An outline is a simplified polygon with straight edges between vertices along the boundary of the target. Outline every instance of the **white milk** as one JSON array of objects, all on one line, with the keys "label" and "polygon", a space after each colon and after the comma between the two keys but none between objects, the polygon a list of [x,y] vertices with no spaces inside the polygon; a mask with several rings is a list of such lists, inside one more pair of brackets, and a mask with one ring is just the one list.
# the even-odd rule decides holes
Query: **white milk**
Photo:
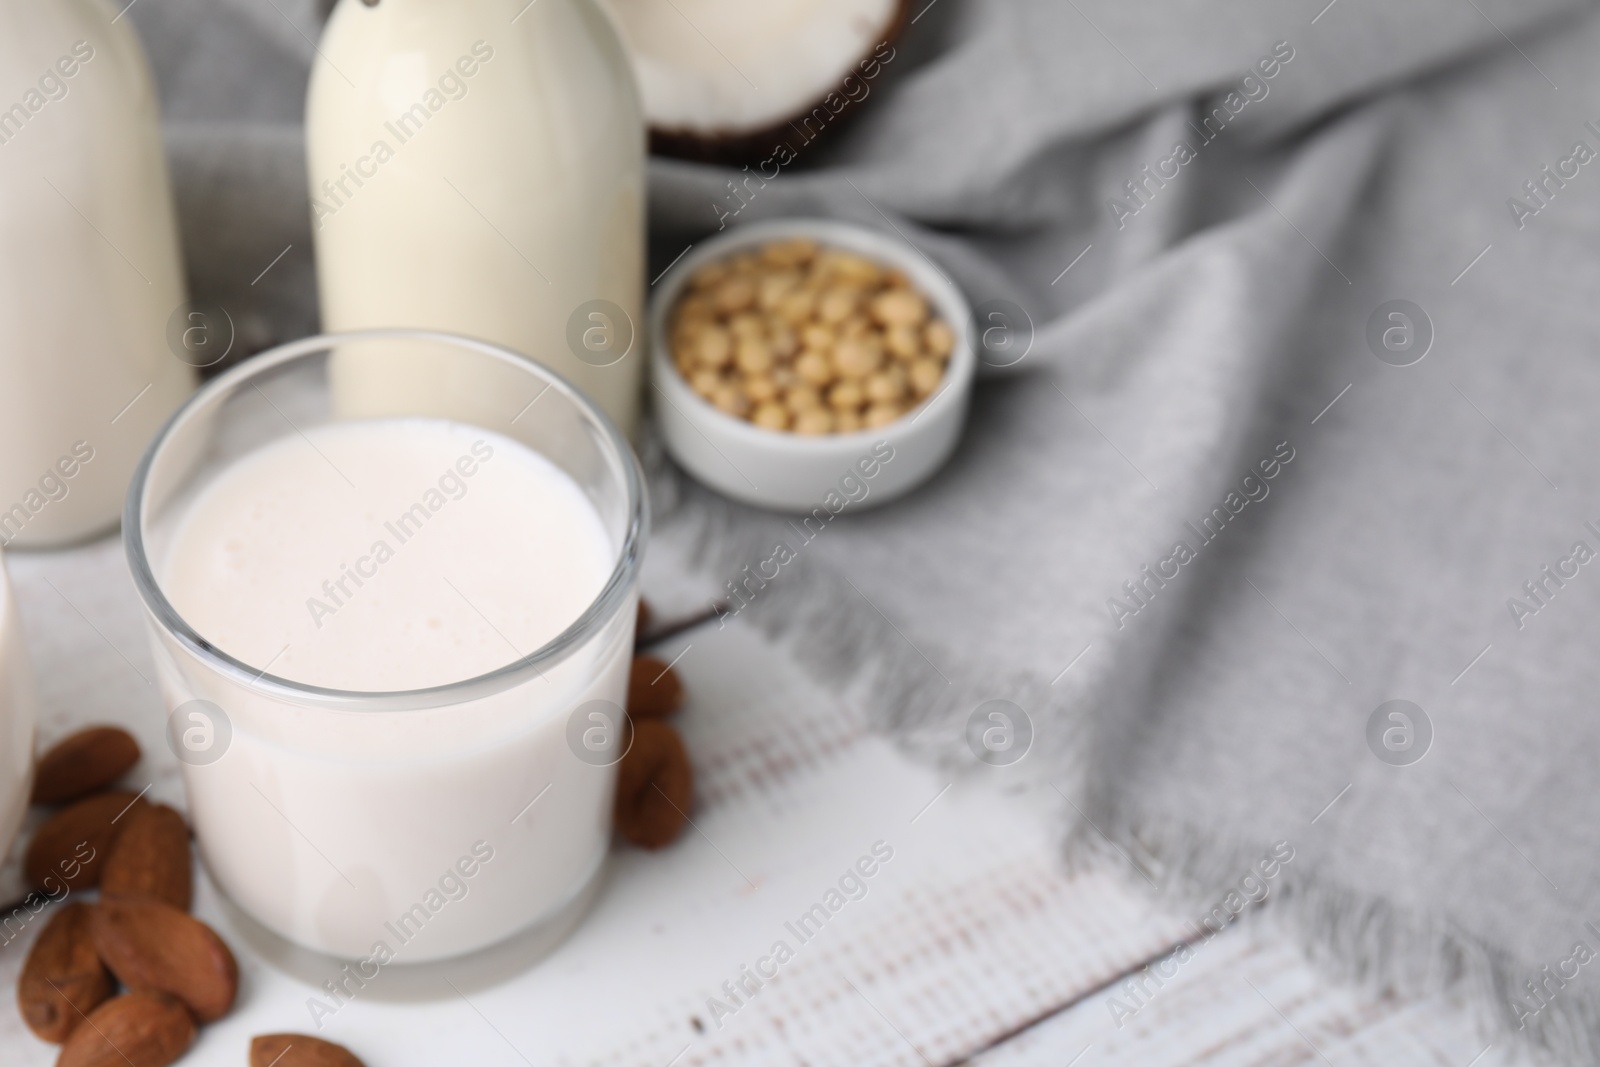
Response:
[{"label": "white milk", "polygon": [[0,856],[6,852],[23,819],[31,792],[36,718],[36,706],[33,680],[14,600],[9,588],[4,562],[0,559]]},{"label": "white milk", "polygon": [[[382,0],[374,6],[343,0],[328,22],[311,79],[307,111],[308,158],[323,325],[329,331],[390,327],[438,329],[491,341],[530,357],[572,380],[631,435],[635,422],[643,367],[644,173],[645,134],[629,65],[610,23],[589,0]],[[439,383],[396,346],[384,352],[340,352],[336,358],[334,392],[427,397]]]},{"label": "white milk", "polygon": [[612,569],[613,551],[599,517],[570,477],[524,445],[498,434],[459,423],[419,418],[332,423],[281,439],[237,462],[195,500],[176,534],[162,580],[175,609],[201,634],[237,658],[303,684],[354,691],[396,691],[440,686],[479,676],[537,650],[571,624],[597,596]]},{"label": "white milk", "polygon": [[[230,896],[267,926],[308,947],[350,958],[370,957],[381,941],[400,963],[450,956],[492,943],[559,910],[596,872],[608,846],[613,772],[580,763],[566,745],[567,713],[588,698],[624,702],[632,629],[625,625],[524,685],[487,697],[422,711],[319,709],[221,680],[181,664],[187,655],[168,641],[158,659],[170,708],[201,697],[223,708],[233,733],[221,760],[185,769],[193,816],[206,864]],[[185,505],[156,573],[175,610],[204,638],[252,667],[309,686],[371,692],[425,688],[465,681],[520,659],[556,637],[593,603],[612,572],[616,554],[597,512],[570,476],[517,441],[464,424],[426,417],[329,423],[281,438],[224,468]]]},{"label": "white milk", "polygon": [[82,538],[116,523],[133,467],[153,433],[193,386],[192,370],[167,350],[167,322],[185,299],[178,244],[153,88],[142,51],[127,20],[111,24],[117,10],[98,0],[0,0],[0,377],[0,543],[33,547]]}]

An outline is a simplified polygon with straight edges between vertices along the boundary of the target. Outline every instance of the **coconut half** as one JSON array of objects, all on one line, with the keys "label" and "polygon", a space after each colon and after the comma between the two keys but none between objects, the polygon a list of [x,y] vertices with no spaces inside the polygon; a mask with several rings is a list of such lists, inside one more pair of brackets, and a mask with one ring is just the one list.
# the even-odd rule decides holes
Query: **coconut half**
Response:
[{"label": "coconut half", "polygon": [[840,119],[870,95],[886,64],[894,58],[893,42],[906,22],[911,0],[600,0],[623,36],[640,89],[654,152],[717,163],[754,161],[771,155],[777,143],[786,141],[794,150],[833,129]]}]

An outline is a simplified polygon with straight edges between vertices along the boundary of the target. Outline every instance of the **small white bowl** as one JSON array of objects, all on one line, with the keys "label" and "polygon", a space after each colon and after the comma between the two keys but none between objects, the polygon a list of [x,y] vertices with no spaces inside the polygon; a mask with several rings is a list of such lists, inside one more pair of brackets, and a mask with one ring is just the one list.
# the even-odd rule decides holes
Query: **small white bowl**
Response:
[{"label": "small white bowl", "polygon": [[[830,220],[793,218],[746,224],[700,243],[661,277],[650,308],[651,367],[660,425],[669,454],[698,480],[735,500],[777,510],[808,512],[841,498],[854,509],[876,506],[905,494],[931,476],[953,452],[966,417],[976,362],[968,340],[969,307],[958,288],[917,250],[901,240],[869,229]],[[702,265],[772,241],[801,237],[856,253],[904,273],[952,329],[956,339],[943,382],[932,396],[891,424],[857,432],[811,436],[768,430],[720,411],[696,394],[674,366],[669,349],[669,317],[691,275]]]}]

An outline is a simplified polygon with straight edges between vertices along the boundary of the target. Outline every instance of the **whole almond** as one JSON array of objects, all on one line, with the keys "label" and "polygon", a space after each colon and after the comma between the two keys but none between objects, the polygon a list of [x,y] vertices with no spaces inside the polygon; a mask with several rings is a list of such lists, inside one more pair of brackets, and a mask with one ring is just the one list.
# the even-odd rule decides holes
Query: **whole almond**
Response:
[{"label": "whole almond", "polygon": [[126,730],[112,726],[95,726],[75,732],[54,745],[41,756],[37,766],[32,801],[39,804],[55,804],[68,802],[97,791],[116,781],[139,761],[141,754],[137,742]]},{"label": "whole almond", "polygon": [[77,1027],[62,1049],[55,1067],[166,1067],[183,1056],[195,1039],[197,1029],[185,1006],[173,999],[158,993],[135,991],[106,1001],[88,1015],[85,1024]]},{"label": "whole almond", "polygon": [[693,773],[686,749],[678,733],[670,724],[657,720],[644,719],[634,723],[633,743],[618,764],[613,825],[628,841],[648,849],[662,848],[678,837],[686,821],[693,794]]},{"label": "whole almond", "polygon": [[342,1046],[302,1034],[285,1033],[258,1036],[252,1039],[248,1067],[364,1067],[363,1062]]},{"label": "whole almond", "polygon": [[41,826],[28,847],[24,860],[24,872],[29,884],[55,895],[65,886],[76,891],[98,884],[106,854],[134,805],[146,803],[130,792],[114,791],[85,798],[59,811]]},{"label": "whole almond", "polygon": [[214,1021],[226,1013],[234,1002],[238,986],[238,965],[230,950],[211,928],[178,909],[153,899],[105,898],[95,907],[90,926],[96,951],[115,976],[130,989],[163,992],[184,1003],[201,1023]]},{"label": "whole almond", "polygon": [[161,901],[186,912],[192,903],[192,861],[189,830],[180,813],[168,806],[141,804],[122,818],[123,826],[108,849],[101,874],[100,884],[103,897],[145,897]]},{"label": "whole almond", "polygon": [[21,1017],[35,1035],[43,1040],[58,1044],[64,1042],[85,1016],[113,994],[112,977],[97,955],[89,929],[91,905],[73,901],[59,907],[40,933],[26,959],[16,988]]},{"label": "whole almond", "polygon": [[634,657],[629,679],[627,712],[633,718],[664,718],[678,711],[684,702],[685,692],[679,677],[669,664],[657,657],[643,655]]}]

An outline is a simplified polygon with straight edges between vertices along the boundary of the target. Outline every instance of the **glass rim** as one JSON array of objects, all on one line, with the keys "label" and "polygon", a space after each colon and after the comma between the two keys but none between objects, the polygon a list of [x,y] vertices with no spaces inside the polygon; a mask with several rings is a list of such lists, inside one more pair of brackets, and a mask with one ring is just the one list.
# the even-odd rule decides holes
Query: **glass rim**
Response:
[{"label": "glass rim", "polygon": [[[263,695],[336,710],[377,712],[433,709],[490,696],[543,676],[542,668],[556,665],[610,622],[628,598],[640,567],[650,513],[642,471],[630,443],[605,411],[553,369],[496,344],[443,331],[393,328],[319,334],[273,347],[243,361],[198,388],[169,417],[151,439],[133,473],[123,512],[122,531],[125,554],[137,593],[158,626],[204,664],[225,677]],[[317,352],[327,351],[344,342],[423,340],[471,350],[522,368],[562,393],[599,426],[605,443],[617,454],[627,497],[627,528],[612,572],[596,597],[576,619],[541,648],[491,671],[450,683],[418,689],[369,691],[336,689],[298,682],[246,664],[203,637],[180,615],[165,594],[151,567],[142,529],[149,476],[155,460],[176,429],[203,406],[247,380]]]}]

